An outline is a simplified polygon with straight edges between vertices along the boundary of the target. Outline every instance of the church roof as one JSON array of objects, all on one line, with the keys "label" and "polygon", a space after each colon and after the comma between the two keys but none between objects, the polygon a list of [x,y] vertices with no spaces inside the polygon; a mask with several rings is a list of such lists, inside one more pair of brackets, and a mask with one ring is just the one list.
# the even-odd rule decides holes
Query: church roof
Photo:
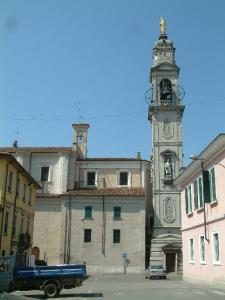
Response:
[{"label": "church roof", "polygon": [[108,157],[104,158],[98,157],[100,158],[89,158],[83,159],[79,159],[77,160],[82,162],[87,161],[148,161],[146,160],[145,160],[137,158],[114,158],[110,157],[112,158]]},{"label": "church roof", "polygon": [[38,199],[43,198],[57,198],[61,196],[118,196],[139,197],[143,197],[145,196],[145,192],[144,188],[139,188],[141,187],[135,188],[129,188],[125,187],[123,188],[90,188],[73,190],[63,194],[44,194],[38,193],[37,196]]},{"label": "church roof", "polygon": [[79,189],[68,192],[67,195],[82,196],[130,196],[143,197],[145,196],[145,192],[144,188],[127,188],[123,187],[125,188],[103,188],[95,189],[97,188],[91,189]]},{"label": "church roof", "polygon": [[65,152],[71,152],[72,150],[72,148],[70,147],[2,147],[1,146],[0,151],[4,152],[13,153],[27,151],[27,152],[40,153],[48,153]]}]

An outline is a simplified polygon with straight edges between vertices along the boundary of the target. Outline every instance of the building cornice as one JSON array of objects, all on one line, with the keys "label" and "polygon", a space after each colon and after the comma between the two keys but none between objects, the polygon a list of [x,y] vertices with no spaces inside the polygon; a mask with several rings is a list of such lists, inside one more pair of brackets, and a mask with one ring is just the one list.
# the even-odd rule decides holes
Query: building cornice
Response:
[{"label": "building cornice", "polygon": [[[189,226],[182,228],[181,229],[182,232],[198,228],[199,227],[204,226],[205,223],[203,222],[205,221],[198,223],[194,225]],[[225,214],[222,216],[216,217],[211,219],[206,222],[206,226],[207,225],[220,221],[225,219]]]},{"label": "building cornice", "polygon": [[[225,150],[225,133],[222,133],[217,136],[198,156],[203,161],[203,163],[205,159],[204,167],[209,167],[209,166],[217,163],[217,159]],[[175,184],[178,185],[183,186],[187,184],[193,176],[197,176],[197,175],[201,170],[201,164],[199,160],[194,160],[189,164],[175,180]]]}]

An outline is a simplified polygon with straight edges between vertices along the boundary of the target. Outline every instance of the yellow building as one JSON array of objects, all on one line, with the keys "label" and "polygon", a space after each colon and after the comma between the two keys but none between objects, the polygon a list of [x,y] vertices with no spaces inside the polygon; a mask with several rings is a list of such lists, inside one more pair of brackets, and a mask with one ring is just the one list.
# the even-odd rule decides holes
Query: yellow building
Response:
[{"label": "yellow building", "polygon": [[38,184],[22,166],[17,161],[11,154],[4,152],[0,152],[0,256],[15,254],[19,253],[22,254],[30,254],[31,250],[33,231],[36,190],[41,188]]}]

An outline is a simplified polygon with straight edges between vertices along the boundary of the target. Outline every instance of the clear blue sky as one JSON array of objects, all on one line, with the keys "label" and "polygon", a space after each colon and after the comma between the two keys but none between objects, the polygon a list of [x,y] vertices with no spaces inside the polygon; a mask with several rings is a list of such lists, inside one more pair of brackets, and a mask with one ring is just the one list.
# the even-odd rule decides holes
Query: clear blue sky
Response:
[{"label": "clear blue sky", "polygon": [[73,134],[71,124],[78,120],[78,101],[83,117],[83,122],[90,122],[88,151],[89,157],[134,157],[139,150],[143,158],[148,159],[151,153],[151,128],[147,116],[148,107],[144,100],[145,91],[149,88],[149,73],[152,61],[152,49],[159,36],[159,22],[161,15],[166,17],[168,35],[176,48],[176,61],[180,69],[180,84],[185,89],[186,95],[184,102],[186,106],[183,119],[184,163],[191,154],[197,154],[218,134],[225,131],[225,1],[187,0],[183,1],[175,0],[56,0],[8,0],[0,2],[0,142],[1,146],[11,145],[19,128],[19,146],[71,146]]}]

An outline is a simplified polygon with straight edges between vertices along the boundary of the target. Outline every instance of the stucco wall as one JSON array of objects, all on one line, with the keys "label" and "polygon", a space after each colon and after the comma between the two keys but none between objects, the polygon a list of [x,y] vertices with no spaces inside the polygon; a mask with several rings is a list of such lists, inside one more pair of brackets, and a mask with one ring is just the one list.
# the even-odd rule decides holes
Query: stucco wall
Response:
[{"label": "stucco wall", "polygon": [[[100,272],[103,273],[123,273],[123,261],[121,257],[121,252],[127,252],[129,261],[127,268],[127,273],[139,273],[144,271],[145,255],[145,202],[144,197],[105,197],[105,200],[101,197],[80,197],[72,198],[71,207],[71,263],[77,263],[86,262],[90,273]],[[121,229],[121,242],[118,244],[113,244],[113,229]],[[85,206],[92,206],[93,212],[93,218],[89,220],[84,219],[84,210]],[[113,220],[113,206],[121,206],[121,220]],[[84,243],[84,229],[92,229],[92,239],[91,243]],[[103,219],[103,200],[105,207],[105,227]],[[66,199],[64,210],[68,207],[68,202]],[[105,237],[104,239],[102,229],[105,228]],[[66,239],[61,237],[61,243]],[[105,251],[101,250],[105,247]]]},{"label": "stucco wall", "polygon": [[[199,243],[200,235],[204,235],[204,226],[199,227],[192,230],[182,232],[183,248],[183,267],[184,279],[188,280],[189,278],[193,281],[206,281],[222,282],[225,286],[225,257],[224,253],[225,237],[224,232],[225,224],[225,220],[221,220],[223,221],[216,222],[207,226],[207,231],[209,239],[209,242],[205,241],[205,251],[206,259],[205,263],[200,263],[200,254]],[[219,264],[213,263],[212,244],[212,234],[217,231],[219,235],[220,251],[220,260]],[[194,247],[194,262],[189,262],[189,239],[193,237]]]},{"label": "stucco wall", "polygon": [[61,201],[57,198],[49,198],[47,199],[38,199],[36,202],[34,224],[33,247],[39,247],[40,251],[40,259],[45,259],[49,265],[56,264],[60,263],[60,257],[59,259],[60,251],[60,247],[61,225]]},{"label": "stucco wall", "polygon": [[[225,241],[225,192],[224,183],[225,169],[222,165],[216,164],[219,163],[225,165],[224,152],[218,157],[219,158],[212,160],[216,162],[215,166],[216,196],[217,201],[213,203],[205,205],[206,209],[206,237],[210,240],[205,242],[206,259],[205,263],[200,263],[200,249],[199,243],[200,235],[204,235],[205,231],[204,222],[204,210],[203,208],[196,210],[194,204],[194,191],[193,182],[201,173],[200,166],[198,172],[187,179],[182,191],[181,198],[182,220],[182,225],[183,255],[184,261],[183,259],[184,280],[195,281],[221,283],[225,285],[225,253],[224,249]],[[216,232],[219,234],[220,254],[220,262],[215,264],[213,261],[213,255],[212,234]],[[185,187],[189,186],[191,183],[192,195],[192,213],[186,214],[185,207]],[[194,245],[194,262],[189,262],[189,239],[193,237]],[[214,164],[210,163],[206,168],[211,168]]]}]

